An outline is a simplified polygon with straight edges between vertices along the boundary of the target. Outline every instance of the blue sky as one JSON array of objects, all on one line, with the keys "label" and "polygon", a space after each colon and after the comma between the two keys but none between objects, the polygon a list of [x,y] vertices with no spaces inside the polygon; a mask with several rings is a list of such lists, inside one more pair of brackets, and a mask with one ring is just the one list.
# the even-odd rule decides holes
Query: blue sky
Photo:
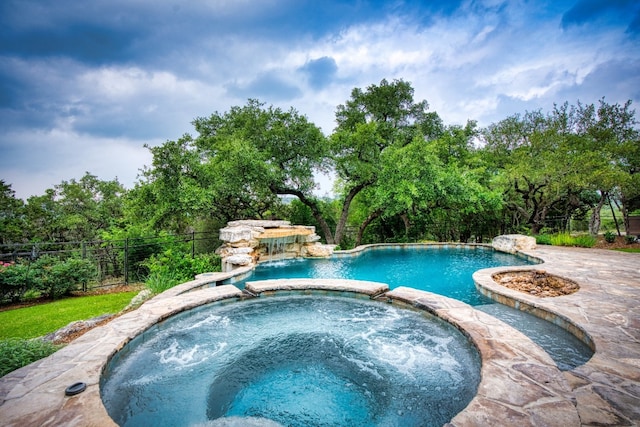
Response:
[{"label": "blue sky", "polygon": [[64,180],[78,179],[88,171],[104,180],[117,179],[130,189],[140,169],[152,161],[144,143],[152,146],[193,132],[192,119],[227,110],[252,98],[287,109],[293,107],[329,134],[333,131],[335,108],[346,101],[354,87],[365,88],[382,80],[404,79],[414,86],[416,102],[425,99],[447,124],[463,124],[471,118],[483,126],[525,110],[550,110],[554,103],[596,102],[603,97],[610,103],[633,101],[636,109],[640,103],[640,3],[636,0],[463,1],[219,0],[181,2],[158,0],[3,0],[0,4],[0,176],[21,198],[38,195]]}]

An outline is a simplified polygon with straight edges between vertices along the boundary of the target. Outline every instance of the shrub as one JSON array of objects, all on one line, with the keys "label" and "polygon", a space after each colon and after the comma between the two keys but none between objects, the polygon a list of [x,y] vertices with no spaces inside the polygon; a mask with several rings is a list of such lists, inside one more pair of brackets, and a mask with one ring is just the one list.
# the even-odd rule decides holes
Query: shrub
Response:
[{"label": "shrub", "polygon": [[574,245],[572,246],[577,246],[581,247],[590,248],[594,246],[596,244],[597,240],[594,236],[588,235],[579,235],[574,238]]},{"label": "shrub", "polygon": [[561,246],[574,246],[592,248],[596,243],[597,239],[590,235],[583,235],[573,236],[567,233],[560,233],[549,237],[552,245]]},{"label": "shrub", "polygon": [[77,258],[70,258],[63,260],[49,255],[45,255],[32,262],[26,261],[21,261],[17,263],[3,266],[0,270],[0,297],[2,301],[20,301],[28,294],[32,296],[39,293],[51,298],[55,298],[66,294],[78,284],[87,282],[94,278],[96,273],[94,265],[88,260]]},{"label": "shrub", "polygon": [[35,276],[34,271],[29,263],[4,263],[0,268],[0,301],[7,301],[16,302],[22,300],[26,292],[35,289]]},{"label": "shrub", "polygon": [[56,345],[39,339],[26,340],[20,339],[7,339],[5,340],[0,340],[0,377],[40,359],[48,356],[58,350],[61,346]]},{"label": "shrub", "polygon": [[625,238],[625,242],[628,244],[632,244],[636,242],[637,238],[636,236],[630,235],[626,235]]},{"label": "shrub", "polygon": [[146,285],[155,293],[159,293],[182,282],[193,280],[196,274],[207,272],[221,271],[221,260],[219,256],[214,254],[199,254],[194,257],[185,249],[178,247],[165,250],[162,254],[150,257],[144,264],[149,268],[150,273],[146,281]]},{"label": "shrub", "polygon": [[540,234],[536,236],[535,235],[536,241],[536,243],[542,245],[552,245],[552,236],[548,234]]},{"label": "shrub", "polygon": [[604,234],[604,238],[606,242],[610,243],[614,243],[616,238],[616,236],[613,232],[609,231],[606,231]]},{"label": "shrub", "polygon": [[181,280],[180,280],[168,273],[152,272],[148,277],[145,283],[148,289],[154,294],[158,294],[163,292],[181,283]]},{"label": "shrub", "polygon": [[574,246],[574,239],[570,234],[566,233],[561,233],[551,236],[551,244],[557,246]]},{"label": "shrub", "polygon": [[44,255],[31,264],[35,275],[35,284],[37,289],[50,298],[54,299],[66,294],[76,286],[81,283],[87,282],[94,278],[96,274],[95,266],[89,260],[78,258],[70,258],[63,261],[58,258],[47,255]]}]

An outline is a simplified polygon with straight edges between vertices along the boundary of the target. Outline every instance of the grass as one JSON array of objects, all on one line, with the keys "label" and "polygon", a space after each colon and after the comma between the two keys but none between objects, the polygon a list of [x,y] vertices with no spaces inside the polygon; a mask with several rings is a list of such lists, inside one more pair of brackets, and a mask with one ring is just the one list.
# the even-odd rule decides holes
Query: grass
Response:
[{"label": "grass", "polygon": [[640,248],[618,248],[614,250],[617,250],[622,252],[635,253],[640,253]]},{"label": "grass", "polygon": [[55,331],[71,322],[79,320],[85,320],[109,313],[117,313],[125,307],[137,293],[137,291],[129,292],[77,297],[72,297],[48,303],[0,312],[0,339],[17,338],[27,339],[42,336]]},{"label": "grass", "polygon": [[14,370],[48,356],[58,350],[61,346],[33,338],[42,336],[52,332],[74,321],[88,319],[109,313],[116,313],[125,308],[138,291],[72,297],[56,301],[23,308],[19,308],[0,312],[0,377]]}]

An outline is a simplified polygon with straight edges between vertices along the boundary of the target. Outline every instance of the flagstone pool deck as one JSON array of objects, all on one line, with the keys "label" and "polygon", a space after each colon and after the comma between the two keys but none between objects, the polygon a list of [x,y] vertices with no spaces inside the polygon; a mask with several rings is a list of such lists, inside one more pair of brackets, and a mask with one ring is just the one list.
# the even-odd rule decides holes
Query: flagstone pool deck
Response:
[{"label": "flagstone pool deck", "polygon": [[[254,282],[247,284],[247,290],[259,297],[288,291],[322,293],[336,291],[419,308],[448,320],[466,334],[478,349],[482,359],[481,380],[477,394],[467,407],[450,421],[449,426],[640,426],[640,255],[612,251],[542,246],[523,253],[544,260],[543,264],[520,267],[499,267],[476,272],[473,277],[479,289],[492,298],[546,318],[570,330],[590,345],[596,352],[588,362],[570,371],[560,372],[548,355],[528,338],[500,321],[461,302],[437,295],[404,287],[389,291],[385,284],[342,280],[295,280]],[[209,287],[209,283],[218,283],[225,278],[224,274],[207,274],[157,296],[140,307],[88,332],[52,355],[0,378],[0,426],[115,426],[101,402],[99,387],[100,375],[109,358],[134,337],[153,325],[179,312],[210,302],[239,298],[248,295],[231,285]],[[514,270],[539,270],[576,281],[581,289],[574,294],[550,298],[540,298],[503,287],[492,279],[493,273]],[[79,381],[87,383],[86,391],[71,397],[65,396],[65,388]]]}]

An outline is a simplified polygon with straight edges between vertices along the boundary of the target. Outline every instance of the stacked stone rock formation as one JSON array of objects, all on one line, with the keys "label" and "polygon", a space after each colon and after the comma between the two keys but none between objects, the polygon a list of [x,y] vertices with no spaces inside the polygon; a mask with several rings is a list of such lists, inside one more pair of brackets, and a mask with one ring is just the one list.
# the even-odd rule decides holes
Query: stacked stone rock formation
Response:
[{"label": "stacked stone rock formation", "polygon": [[223,271],[230,271],[238,267],[252,265],[262,261],[269,260],[275,254],[270,252],[275,246],[278,250],[277,259],[303,257],[329,257],[333,251],[333,246],[319,243],[320,238],[315,232],[315,227],[309,226],[292,225],[289,221],[248,220],[230,221],[226,227],[220,230],[220,239],[224,244],[216,251],[222,258]]}]

